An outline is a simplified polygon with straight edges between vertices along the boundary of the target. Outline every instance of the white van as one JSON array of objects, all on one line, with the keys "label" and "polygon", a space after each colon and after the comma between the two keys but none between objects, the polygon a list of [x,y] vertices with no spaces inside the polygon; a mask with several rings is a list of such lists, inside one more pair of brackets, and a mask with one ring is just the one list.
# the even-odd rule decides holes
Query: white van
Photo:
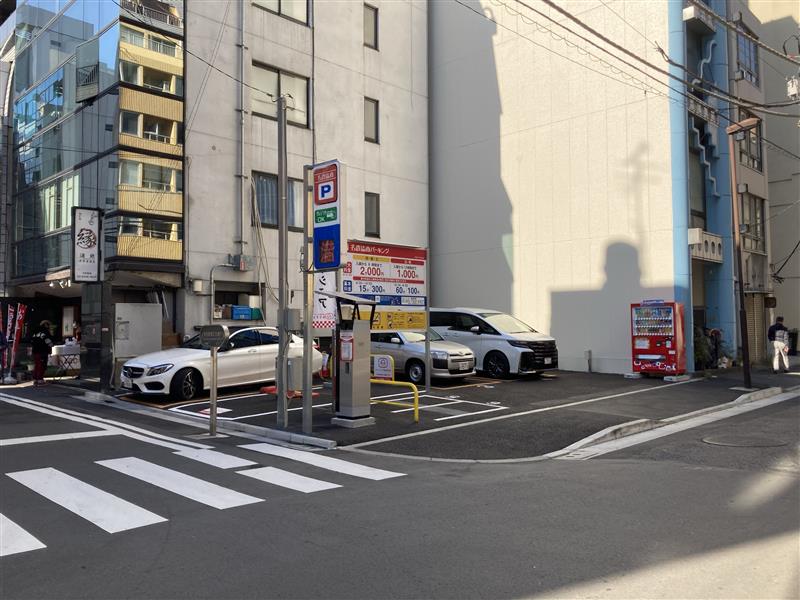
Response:
[{"label": "white van", "polygon": [[491,377],[500,378],[513,374],[535,373],[546,370],[556,369],[558,365],[558,353],[555,339],[540,333],[528,325],[508,314],[488,309],[462,308],[431,308],[430,326],[446,340],[459,343],[471,348],[475,356],[475,367],[482,370]]}]

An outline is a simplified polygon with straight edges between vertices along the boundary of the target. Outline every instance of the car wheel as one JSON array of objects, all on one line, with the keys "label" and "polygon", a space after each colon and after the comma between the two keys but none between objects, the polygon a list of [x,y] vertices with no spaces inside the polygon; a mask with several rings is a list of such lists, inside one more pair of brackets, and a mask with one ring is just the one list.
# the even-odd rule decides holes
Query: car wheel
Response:
[{"label": "car wheel", "polygon": [[420,360],[410,360],[406,366],[406,373],[410,381],[415,384],[422,384],[425,380],[425,366]]},{"label": "car wheel", "polygon": [[510,369],[508,360],[503,353],[495,351],[488,354],[484,361],[484,369],[489,376],[493,378],[502,379],[508,377]]},{"label": "car wheel", "polygon": [[170,394],[174,399],[183,401],[190,400],[196,396],[201,389],[202,383],[198,372],[190,368],[185,368],[178,371],[173,378],[170,385]]}]

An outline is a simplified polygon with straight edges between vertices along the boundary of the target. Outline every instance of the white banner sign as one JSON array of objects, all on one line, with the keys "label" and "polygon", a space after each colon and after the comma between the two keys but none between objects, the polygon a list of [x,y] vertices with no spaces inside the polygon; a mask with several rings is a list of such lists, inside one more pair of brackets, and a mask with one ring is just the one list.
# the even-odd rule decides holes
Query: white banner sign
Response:
[{"label": "white banner sign", "polygon": [[76,282],[98,282],[101,278],[101,255],[100,248],[101,214],[100,209],[82,208],[75,207],[73,211],[72,237],[73,241],[73,269],[72,280]]},{"label": "white banner sign", "polygon": [[[329,330],[335,327],[336,321],[336,303],[335,299],[315,293],[313,303],[312,327],[316,329]],[[314,291],[336,292],[336,273],[332,272],[314,273]]]}]

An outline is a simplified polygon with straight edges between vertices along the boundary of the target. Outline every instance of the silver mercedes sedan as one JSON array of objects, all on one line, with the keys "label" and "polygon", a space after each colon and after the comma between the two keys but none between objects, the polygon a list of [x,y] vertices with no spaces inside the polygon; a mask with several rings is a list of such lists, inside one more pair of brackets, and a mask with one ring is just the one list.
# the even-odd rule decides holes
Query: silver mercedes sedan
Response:
[{"label": "silver mercedes sedan", "polygon": [[[394,361],[395,372],[405,373],[410,381],[416,384],[425,383],[425,336],[422,332],[390,331],[372,331],[371,338],[371,354],[376,355],[390,355]],[[471,349],[459,343],[444,341],[442,337],[433,330],[429,330],[432,365],[431,376],[435,378],[463,378],[475,374],[475,357]]]}]

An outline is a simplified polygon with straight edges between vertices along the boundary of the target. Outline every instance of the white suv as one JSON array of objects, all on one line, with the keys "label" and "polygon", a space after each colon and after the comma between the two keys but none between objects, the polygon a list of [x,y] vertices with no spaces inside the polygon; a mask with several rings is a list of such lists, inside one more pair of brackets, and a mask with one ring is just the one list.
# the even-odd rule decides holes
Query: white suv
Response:
[{"label": "white suv", "polygon": [[528,325],[510,315],[489,309],[461,308],[441,309],[431,307],[430,326],[446,340],[460,343],[472,349],[475,355],[475,366],[495,378],[502,378],[512,374],[534,373],[558,368],[558,353],[555,339],[538,332]]}]

